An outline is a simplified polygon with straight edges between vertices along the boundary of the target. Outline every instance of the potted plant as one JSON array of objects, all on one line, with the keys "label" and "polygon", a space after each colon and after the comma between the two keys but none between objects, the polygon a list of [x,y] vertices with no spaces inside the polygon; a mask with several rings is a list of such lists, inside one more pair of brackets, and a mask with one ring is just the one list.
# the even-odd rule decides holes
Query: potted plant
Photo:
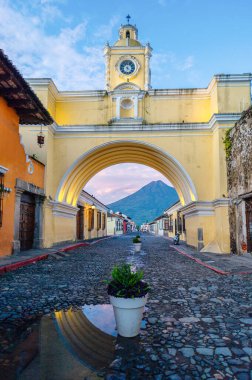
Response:
[{"label": "potted plant", "polygon": [[137,236],[133,238],[133,241],[135,252],[139,252],[141,249],[141,242],[140,235],[137,235]]},{"label": "potted plant", "polygon": [[142,281],[143,275],[143,271],[138,271],[132,272],[130,264],[123,264],[120,266],[115,266],[112,271],[112,280],[108,282],[108,293],[110,297],[110,302],[113,306],[116,323],[118,334],[124,337],[133,337],[139,334],[141,322],[145,305],[147,301],[149,286],[146,282]]}]

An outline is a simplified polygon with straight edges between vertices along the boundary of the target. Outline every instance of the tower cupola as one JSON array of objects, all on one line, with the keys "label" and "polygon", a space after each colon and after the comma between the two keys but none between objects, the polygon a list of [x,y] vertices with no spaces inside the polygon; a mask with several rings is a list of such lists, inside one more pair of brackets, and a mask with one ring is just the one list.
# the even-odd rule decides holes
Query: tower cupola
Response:
[{"label": "tower cupola", "polygon": [[129,21],[131,17],[128,15],[127,17],[128,23],[121,26],[119,30],[119,40],[113,45],[116,46],[141,46],[141,43],[137,40],[138,38],[138,30],[136,26],[129,23]]}]

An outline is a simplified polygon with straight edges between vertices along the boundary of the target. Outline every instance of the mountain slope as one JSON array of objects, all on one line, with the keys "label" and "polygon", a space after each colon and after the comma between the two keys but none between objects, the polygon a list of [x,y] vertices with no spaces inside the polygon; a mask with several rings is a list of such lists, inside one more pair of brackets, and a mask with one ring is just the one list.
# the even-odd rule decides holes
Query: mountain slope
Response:
[{"label": "mountain slope", "polygon": [[162,214],[165,209],[166,209],[177,201],[178,201],[178,196],[174,188],[170,187],[160,180],[158,181],[153,181],[146,185],[136,192],[122,199],[107,205],[109,208],[115,212],[120,211],[125,214],[129,216],[139,225],[147,221],[150,222],[158,216]]}]

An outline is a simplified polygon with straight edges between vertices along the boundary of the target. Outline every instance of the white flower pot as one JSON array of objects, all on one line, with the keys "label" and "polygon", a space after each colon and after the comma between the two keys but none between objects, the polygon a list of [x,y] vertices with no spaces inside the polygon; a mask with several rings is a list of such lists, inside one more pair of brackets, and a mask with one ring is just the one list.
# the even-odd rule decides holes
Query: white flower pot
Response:
[{"label": "white flower pot", "polygon": [[118,334],[124,337],[133,337],[138,335],[140,330],[141,323],[143,315],[144,307],[147,301],[147,294],[145,297],[137,298],[125,298],[110,296],[110,302],[113,306],[115,317]]},{"label": "white flower pot", "polygon": [[141,248],[141,244],[143,243],[139,242],[141,243],[134,243],[134,246],[135,252],[140,252]]}]

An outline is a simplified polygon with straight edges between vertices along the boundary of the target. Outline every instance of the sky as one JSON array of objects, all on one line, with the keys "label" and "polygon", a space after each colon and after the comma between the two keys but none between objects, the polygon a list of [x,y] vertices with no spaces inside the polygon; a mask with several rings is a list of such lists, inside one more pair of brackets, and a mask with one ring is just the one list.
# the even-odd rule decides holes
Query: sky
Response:
[{"label": "sky", "polygon": [[144,165],[126,163],[111,166],[103,170],[91,179],[85,187],[85,190],[99,199],[105,204],[110,204],[131,194],[138,190],[152,181],[161,180],[171,187],[171,183],[162,175],[157,171]]},{"label": "sky", "polygon": [[[153,88],[182,88],[207,87],[214,74],[247,73],[252,71],[252,45],[251,41],[252,29],[252,0],[128,0],[124,2],[115,0],[0,0],[0,46],[26,78],[44,77],[52,78],[59,90],[75,90],[104,89],[104,68],[103,47],[107,41],[112,45],[118,38],[118,30],[121,24],[126,22],[126,15],[131,14],[131,23],[137,25],[139,32],[139,40],[144,44],[149,41],[153,49],[151,64]],[[151,180],[164,178],[150,169],[138,167],[134,166],[124,166],[124,171],[119,167],[111,167],[96,176],[88,185],[87,190],[101,199],[104,203],[114,201],[118,194],[127,195],[130,190],[134,191],[146,184],[146,176]],[[122,189],[125,172],[130,174],[127,181]]]}]

